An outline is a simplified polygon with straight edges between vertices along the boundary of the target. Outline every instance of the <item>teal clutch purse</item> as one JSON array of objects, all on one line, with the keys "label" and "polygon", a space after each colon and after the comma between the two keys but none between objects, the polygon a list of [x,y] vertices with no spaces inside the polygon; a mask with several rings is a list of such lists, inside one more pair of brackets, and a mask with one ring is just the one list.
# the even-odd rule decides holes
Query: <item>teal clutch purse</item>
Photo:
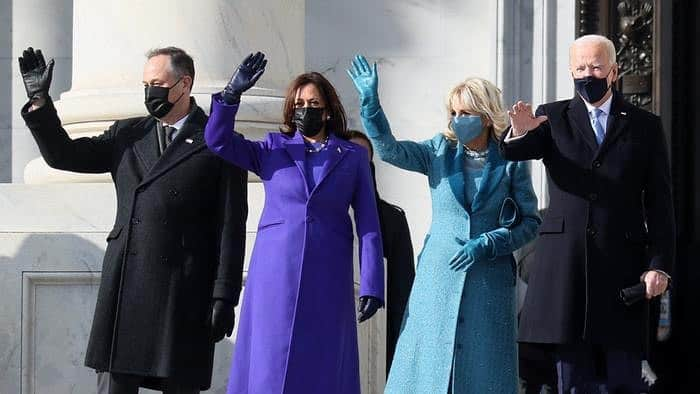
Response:
[{"label": "teal clutch purse", "polygon": [[511,197],[506,197],[503,202],[499,214],[499,227],[512,228],[520,222],[521,218],[518,206],[515,202]]}]

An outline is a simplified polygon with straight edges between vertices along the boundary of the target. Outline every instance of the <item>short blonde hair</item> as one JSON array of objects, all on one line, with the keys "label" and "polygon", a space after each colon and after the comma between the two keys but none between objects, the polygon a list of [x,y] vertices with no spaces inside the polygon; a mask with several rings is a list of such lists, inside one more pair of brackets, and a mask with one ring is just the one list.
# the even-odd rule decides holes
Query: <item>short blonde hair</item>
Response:
[{"label": "short blonde hair", "polygon": [[616,50],[614,44],[611,40],[604,36],[595,34],[591,34],[587,35],[584,35],[576,39],[570,46],[569,50],[570,64],[571,62],[571,57],[574,48],[583,44],[589,44],[599,45],[603,47],[608,57],[608,61],[612,64],[616,64]]},{"label": "short blonde hair", "polygon": [[499,140],[504,131],[508,126],[508,118],[502,100],[502,92],[494,84],[487,80],[477,77],[473,77],[465,80],[453,88],[447,96],[446,104],[448,123],[448,128],[442,133],[449,141],[457,142],[457,137],[450,126],[452,118],[451,113],[455,103],[460,102],[469,112],[480,115],[483,123],[488,123],[491,131],[492,137]]}]

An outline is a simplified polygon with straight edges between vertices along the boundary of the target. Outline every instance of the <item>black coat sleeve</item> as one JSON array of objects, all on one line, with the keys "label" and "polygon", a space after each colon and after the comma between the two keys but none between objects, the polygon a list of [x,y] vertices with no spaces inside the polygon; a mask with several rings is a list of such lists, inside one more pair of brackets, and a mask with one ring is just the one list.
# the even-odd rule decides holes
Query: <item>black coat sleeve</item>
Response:
[{"label": "black coat sleeve", "polygon": [[[510,132],[510,128],[503,133],[499,145],[499,150],[501,154],[506,160],[513,161],[521,161],[542,159],[547,155],[551,142],[551,131],[549,121],[545,121],[537,128],[529,131],[520,138],[506,142],[505,140]],[[535,112],[535,116],[547,115],[543,106],[539,106]]]},{"label": "black coat sleeve", "polygon": [[52,101],[49,97],[43,106],[30,112],[29,108],[32,103],[28,103],[21,109],[21,114],[38,145],[40,151],[47,164],[53,168],[69,171],[85,173],[103,173],[111,170],[114,135],[119,126],[117,121],[110,128],[101,135],[89,138],[85,137],[72,140],[68,135],[62,125]]},{"label": "black coat sleeve", "polygon": [[237,306],[242,286],[242,275],[245,255],[246,223],[248,213],[247,194],[247,172],[221,160],[222,166],[220,177],[220,195],[218,200],[219,236],[219,258],[214,285],[213,298],[226,300]]},{"label": "black coat sleeve", "polygon": [[399,323],[403,314],[403,310],[407,302],[415,276],[415,270],[413,250],[408,223],[404,214],[401,210],[386,203],[380,206],[384,240],[383,244],[385,256],[387,260],[388,292],[388,305],[390,309],[397,308]]},{"label": "black coat sleeve", "polygon": [[649,237],[649,254],[650,258],[649,269],[657,269],[672,274],[672,267],[675,257],[675,232],[676,232],[673,206],[671,177],[669,160],[666,141],[663,132],[660,118],[655,117],[655,125],[650,129],[649,136],[650,151],[649,158],[649,168],[646,179],[644,191],[644,206]]}]

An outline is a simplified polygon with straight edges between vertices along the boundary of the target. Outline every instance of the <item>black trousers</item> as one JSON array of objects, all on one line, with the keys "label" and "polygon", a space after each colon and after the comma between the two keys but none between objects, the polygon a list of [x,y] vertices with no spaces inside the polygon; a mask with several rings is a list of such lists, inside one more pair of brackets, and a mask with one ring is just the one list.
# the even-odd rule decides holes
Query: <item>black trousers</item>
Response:
[{"label": "black trousers", "polygon": [[558,378],[559,394],[638,394],[645,389],[641,376],[641,353],[632,352],[616,349],[606,348],[598,346],[581,344],[582,345],[560,345],[556,351],[556,365]]},{"label": "black trousers", "polygon": [[[149,378],[143,376],[105,372],[97,372],[97,394],[138,394],[140,388]],[[164,394],[200,394],[199,388],[188,388],[173,384],[168,384],[166,380]]]},{"label": "black trousers", "polygon": [[519,390],[520,394],[552,394],[557,392],[557,375],[556,364],[553,351],[553,346],[529,343],[518,343],[519,370]]}]

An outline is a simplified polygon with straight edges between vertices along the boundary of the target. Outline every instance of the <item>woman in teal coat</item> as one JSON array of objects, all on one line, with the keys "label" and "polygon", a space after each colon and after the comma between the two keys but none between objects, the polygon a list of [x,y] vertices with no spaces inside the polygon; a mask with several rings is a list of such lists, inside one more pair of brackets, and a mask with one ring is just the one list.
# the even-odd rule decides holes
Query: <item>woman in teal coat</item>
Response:
[{"label": "woman in teal coat", "polygon": [[370,67],[365,58],[357,56],[348,72],[359,92],[363,125],[381,159],[400,168],[427,175],[432,199],[432,223],[417,264],[416,275],[387,383],[385,393],[495,393],[502,394],[517,393],[516,315],[515,296],[515,262],[511,253],[534,238],[540,221],[528,163],[507,162],[498,154],[497,141],[508,125],[499,90],[487,80],[471,78],[458,85],[449,93],[447,101],[448,126],[446,131],[422,142],[397,141],[379,104],[376,65]]}]

